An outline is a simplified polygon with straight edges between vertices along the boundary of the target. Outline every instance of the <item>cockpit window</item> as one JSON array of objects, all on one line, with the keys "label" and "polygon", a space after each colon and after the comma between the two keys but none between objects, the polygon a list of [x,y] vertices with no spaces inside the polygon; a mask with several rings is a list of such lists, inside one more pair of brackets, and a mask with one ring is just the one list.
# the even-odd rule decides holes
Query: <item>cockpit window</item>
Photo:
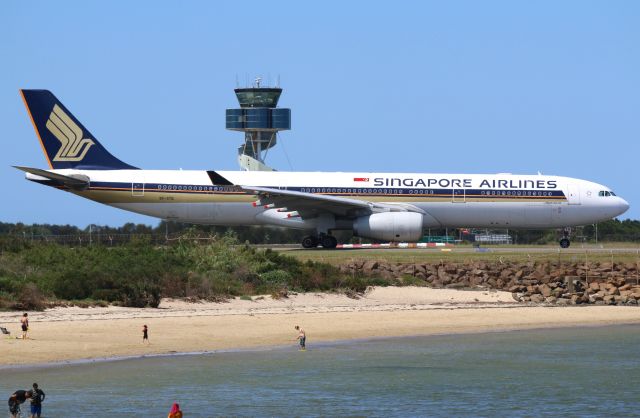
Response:
[{"label": "cockpit window", "polygon": [[605,197],[612,196],[616,196],[614,192],[608,191],[599,191],[599,196],[607,196]]},{"label": "cockpit window", "polygon": [[616,196],[616,194],[612,191],[610,192],[611,196]]}]

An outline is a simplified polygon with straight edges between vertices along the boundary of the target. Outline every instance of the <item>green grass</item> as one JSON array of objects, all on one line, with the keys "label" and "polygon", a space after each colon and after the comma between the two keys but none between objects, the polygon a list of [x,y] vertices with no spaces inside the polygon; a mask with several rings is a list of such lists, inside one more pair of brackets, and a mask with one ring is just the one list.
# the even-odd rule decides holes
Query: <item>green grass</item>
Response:
[{"label": "green grass", "polygon": [[421,249],[361,249],[327,250],[320,249],[306,250],[300,249],[282,250],[288,255],[304,261],[308,260],[336,265],[362,260],[371,260],[390,263],[434,263],[447,262],[460,263],[477,261],[496,262],[558,261],[563,262],[595,262],[640,263],[640,244],[621,246],[610,244],[603,248],[592,246],[582,248],[576,247],[568,249],[560,249],[556,246],[501,246],[483,247],[487,252],[480,252],[468,246],[450,247],[450,251],[443,251],[437,248]]}]

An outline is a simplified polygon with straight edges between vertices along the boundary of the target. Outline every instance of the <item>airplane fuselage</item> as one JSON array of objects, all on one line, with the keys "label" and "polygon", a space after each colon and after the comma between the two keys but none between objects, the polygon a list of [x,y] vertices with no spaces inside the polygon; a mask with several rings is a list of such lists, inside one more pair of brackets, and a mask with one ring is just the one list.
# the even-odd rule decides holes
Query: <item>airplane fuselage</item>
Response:
[{"label": "airplane fuselage", "polygon": [[[583,180],[557,176],[535,175],[488,174],[349,173],[297,172],[256,172],[220,171],[219,174],[233,183],[314,194],[336,196],[372,202],[383,202],[389,205],[410,205],[423,211],[423,227],[534,228],[562,227],[591,224],[617,216],[628,208],[628,204],[603,185]],[[54,172],[66,175],[86,175],[90,180],[89,187],[83,190],[66,189],[80,196],[115,207],[158,218],[183,222],[222,225],[272,225],[313,230],[317,225],[317,219],[301,219],[284,208],[253,206],[256,197],[234,186],[214,185],[206,171],[175,170],[86,170],[64,169]],[[337,217],[333,229],[351,229],[354,219]],[[47,184],[48,180],[29,174],[28,178]]]}]

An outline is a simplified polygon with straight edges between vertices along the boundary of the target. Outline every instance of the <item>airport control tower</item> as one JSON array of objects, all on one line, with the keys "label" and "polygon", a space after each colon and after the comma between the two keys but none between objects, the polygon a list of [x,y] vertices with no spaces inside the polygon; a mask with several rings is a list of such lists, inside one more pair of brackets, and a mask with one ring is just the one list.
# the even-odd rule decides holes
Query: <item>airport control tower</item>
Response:
[{"label": "airport control tower", "polygon": [[238,88],[234,90],[241,108],[226,109],[226,129],[245,132],[245,143],[238,148],[238,159],[241,169],[249,171],[275,171],[264,163],[269,149],[275,146],[277,141],[277,133],[282,130],[290,130],[291,122],[291,109],[277,108],[277,104],[282,91],[279,87],[260,87],[261,78],[256,78],[254,86],[246,88]]}]

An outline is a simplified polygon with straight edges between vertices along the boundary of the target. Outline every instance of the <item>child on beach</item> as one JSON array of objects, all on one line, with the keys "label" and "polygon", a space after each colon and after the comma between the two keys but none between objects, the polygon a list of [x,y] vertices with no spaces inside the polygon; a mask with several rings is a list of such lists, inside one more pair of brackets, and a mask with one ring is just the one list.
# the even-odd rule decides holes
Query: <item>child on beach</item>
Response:
[{"label": "child on beach", "polygon": [[298,335],[296,339],[297,340],[299,341],[300,348],[301,352],[306,350],[306,336],[305,332],[300,326],[296,325],[294,328],[298,331]]},{"label": "child on beach", "polygon": [[32,395],[30,396],[31,402],[31,418],[41,418],[42,403],[45,399],[46,395],[42,389],[41,390],[36,382],[32,384],[33,389],[28,392]]},{"label": "child on beach", "polygon": [[143,335],[143,345],[146,341],[146,343],[150,344],[148,334],[148,328],[146,324],[144,324],[142,329]]}]

